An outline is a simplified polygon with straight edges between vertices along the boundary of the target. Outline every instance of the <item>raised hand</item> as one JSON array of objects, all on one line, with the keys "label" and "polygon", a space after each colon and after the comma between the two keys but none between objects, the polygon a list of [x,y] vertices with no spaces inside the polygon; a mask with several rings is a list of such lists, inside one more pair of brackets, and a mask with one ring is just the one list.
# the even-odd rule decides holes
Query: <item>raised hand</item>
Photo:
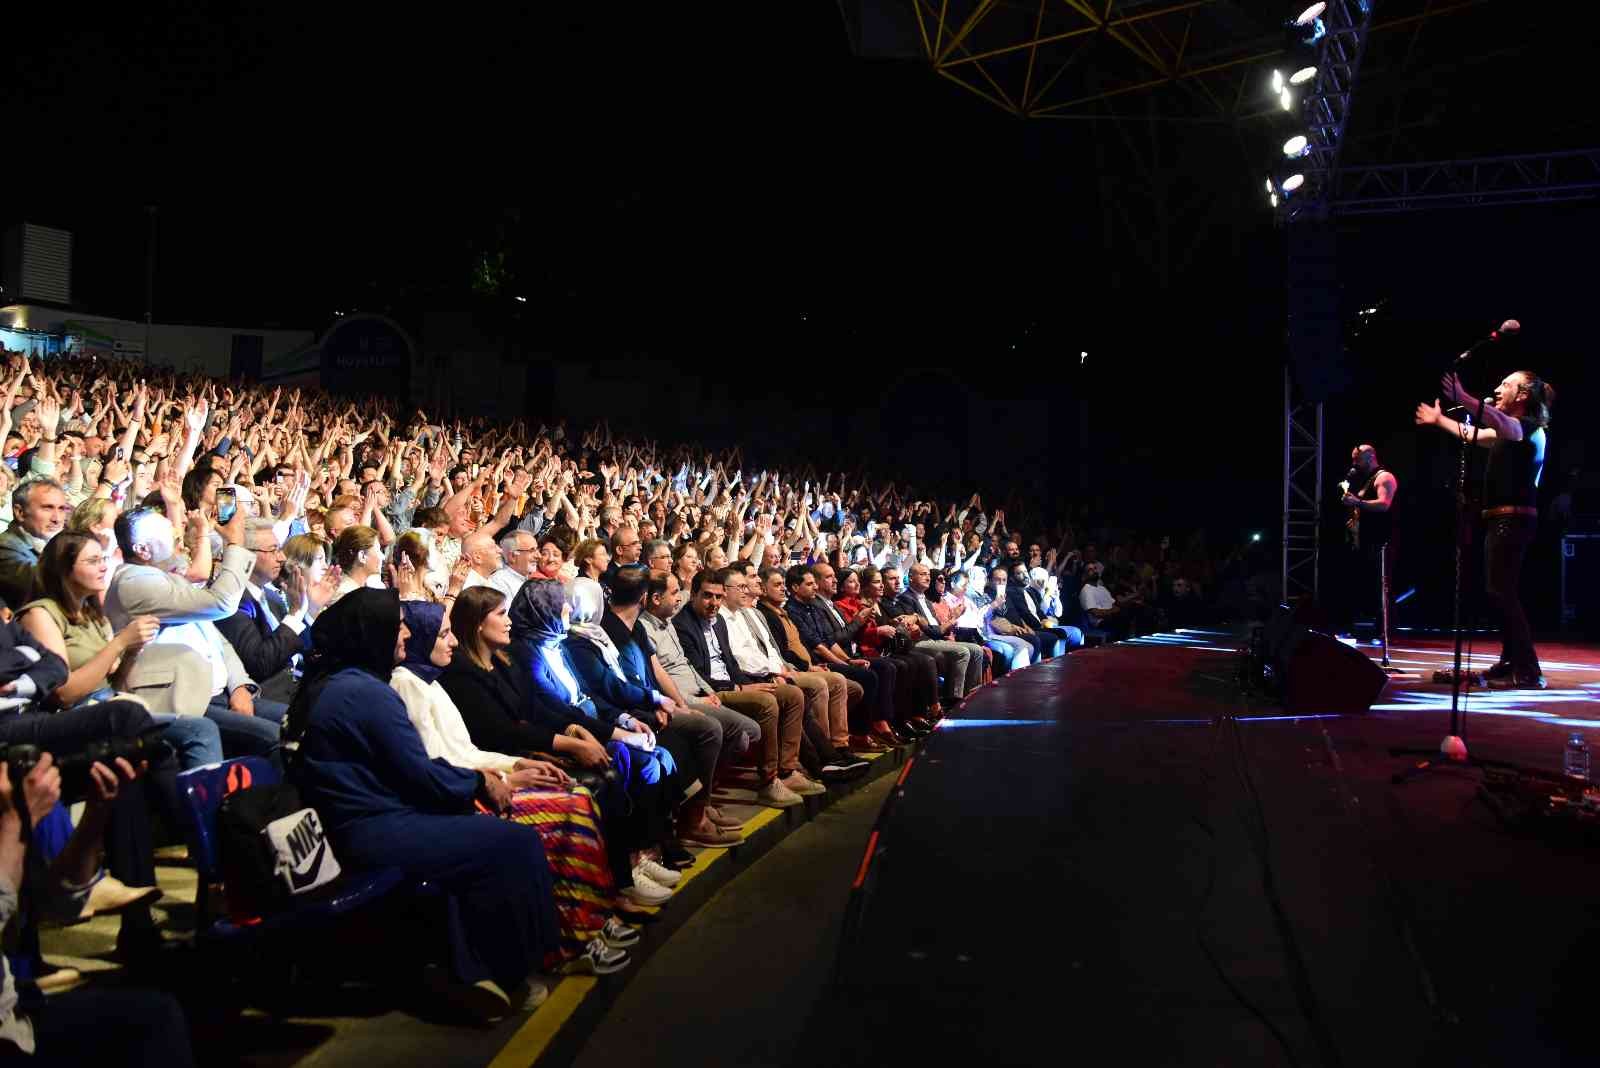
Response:
[{"label": "raised hand", "polygon": [[1433,425],[1438,425],[1443,416],[1440,402],[1437,398],[1431,406],[1425,402],[1418,404],[1415,413],[1415,423],[1420,426]]},{"label": "raised hand", "polygon": [[186,408],[184,414],[185,424],[191,433],[198,434],[206,424],[209,413],[209,403],[202,397],[193,405]]},{"label": "raised hand", "polygon": [[343,575],[342,571],[337,565],[326,569],[320,579],[305,585],[304,596],[311,607],[319,611],[334,598]]},{"label": "raised hand", "polygon": [[45,435],[53,438],[56,434],[60,419],[61,407],[59,401],[51,398],[41,397],[37,406],[37,411],[41,426]]}]

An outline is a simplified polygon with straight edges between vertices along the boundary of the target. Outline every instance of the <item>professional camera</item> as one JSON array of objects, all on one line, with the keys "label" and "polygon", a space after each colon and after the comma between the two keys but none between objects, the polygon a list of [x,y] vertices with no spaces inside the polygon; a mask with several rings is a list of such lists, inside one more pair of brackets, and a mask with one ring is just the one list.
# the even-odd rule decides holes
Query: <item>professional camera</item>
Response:
[{"label": "professional camera", "polygon": [[142,762],[159,763],[171,756],[173,749],[161,737],[166,727],[158,727],[133,737],[114,736],[89,742],[78,751],[64,752],[28,743],[0,744],[0,763],[4,763],[15,789],[20,789],[22,781],[35,766],[44,752],[51,752],[61,777],[61,801],[69,805],[88,799],[92,789],[90,766],[98,761],[115,770],[114,761],[121,756],[136,768]]}]

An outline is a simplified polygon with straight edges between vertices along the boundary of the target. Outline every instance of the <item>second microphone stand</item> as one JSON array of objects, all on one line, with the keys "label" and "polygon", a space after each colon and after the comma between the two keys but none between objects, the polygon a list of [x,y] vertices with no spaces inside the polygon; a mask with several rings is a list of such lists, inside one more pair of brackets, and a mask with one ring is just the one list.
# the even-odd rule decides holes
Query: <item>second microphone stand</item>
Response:
[{"label": "second microphone stand", "polygon": [[[1464,737],[1464,713],[1461,707],[1461,693],[1463,685],[1462,653],[1464,630],[1462,619],[1465,547],[1470,537],[1470,527],[1467,517],[1467,484],[1468,450],[1476,443],[1487,395],[1480,397],[1470,437],[1463,426],[1459,435],[1456,493],[1456,512],[1457,528],[1454,563],[1455,569],[1453,611],[1454,661],[1453,661],[1449,733],[1435,750],[1391,749],[1392,755],[1425,757],[1410,768],[1393,776],[1393,781],[1399,784],[1438,765],[1479,764],[1470,759]],[[1450,370],[1454,373],[1460,359],[1452,363]]]}]

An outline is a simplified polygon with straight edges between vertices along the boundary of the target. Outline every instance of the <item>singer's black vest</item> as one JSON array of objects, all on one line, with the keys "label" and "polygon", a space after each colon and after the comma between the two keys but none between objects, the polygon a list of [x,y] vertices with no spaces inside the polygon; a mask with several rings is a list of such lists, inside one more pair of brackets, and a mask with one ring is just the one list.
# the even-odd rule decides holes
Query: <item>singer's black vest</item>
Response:
[{"label": "singer's black vest", "polygon": [[[1389,543],[1393,535],[1395,510],[1398,504],[1398,492],[1396,492],[1387,511],[1362,510],[1360,514],[1360,544],[1363,551],[1371,552]],[[1376,483],[1378,477],[1385,469],[1379,468],[1368,480],[1356,495],[1360,499],[1369,501],[1378,499]]]},{"label": "singer's black vest", "polygon": [[1523,430],[1523,440],[1514,442],[1498,436],[1491,447],[1485,470],[1485,485],[1484,508],[1508,506],[1536,507],[1537,503],[1537,483],[1540,472],[1536,459],[1536,450],[1532,435],[1541,432],[1537,424],[1527,420],[1520,420]]}]

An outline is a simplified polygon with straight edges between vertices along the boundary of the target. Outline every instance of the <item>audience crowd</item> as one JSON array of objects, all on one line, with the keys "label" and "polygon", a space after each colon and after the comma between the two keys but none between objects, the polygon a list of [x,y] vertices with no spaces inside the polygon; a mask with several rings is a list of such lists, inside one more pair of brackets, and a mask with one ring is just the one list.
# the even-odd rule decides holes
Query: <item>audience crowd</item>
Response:
[{"label": "audience crowd", "polygon": [[[858,474],[747,462],[742,447],[719,453],[592,428],[438,419],[390,401],[179,376],[142,363],[66,358],[37,364],[10,352],[0,384],[0,591],[4,620],[1,739],[77,751],[95,737],[163,737],[172,755],[140,766],[96,764],[97,793],[77,829],[47,789],[0,797],[1,818],[26,810],[40,874],[34,890],[0,848],[0,915],[23,930],[0,993],[0,1039],[47,1054],[65,1017],[87,1026],[70,1047],[81,1064],[93,1030],[125,1006],[77,992],[42,1003],[35,992],[67,980],[38,957],[36,927],[57,915],[41,899],[123,916],[119,952],[134,967],[158,953],[151,820],[182,827],[175,773],[244,754],[276,761],[315,811],[343,868],[395,867],[440,889],[449,905],[424,980],[464,1011],[489,1020],[544,997],[540,975],[621,970],[651,910],[670,900],[697,848],[737,845],[743,833],[725,787],[748,786],[757,804],[785,808],[862,774],[866,755],[915,741],[987,680],[1092,643],[1202,623],[1249,575],[1247,553],[1216,564],[1199,534],[1182,546],[1105,529],[1080,513],[1042,516],[969,498],[940,500]],[[177,1039],[156,1025],[145,1045],[180,1064]],[[103,838],[108,871],[85,871],[85,837]],[[157,994],[154,1000],[148,1019],[178,1027],[182,1016]]]}]

